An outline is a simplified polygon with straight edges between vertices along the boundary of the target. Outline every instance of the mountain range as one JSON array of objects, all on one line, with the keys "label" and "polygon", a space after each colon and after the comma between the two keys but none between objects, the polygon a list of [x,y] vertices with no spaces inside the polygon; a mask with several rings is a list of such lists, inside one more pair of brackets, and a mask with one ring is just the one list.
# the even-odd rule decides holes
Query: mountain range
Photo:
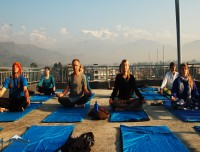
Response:
[{"label": "mountain range", "polygon": [[[158,42],[150,40],[146,40],[138,40],[130,43],[122,44],[121,43],[115,44],[110,43],[105,41],[101,42],[93,41],[81,42],[76,45],[71,45],[70,47],[63,49],[59,49],[53,50],[37,47],[36,45],[28,44],[17,44],[13,42],[0,42],[0,66],[10,66],[15,61],[20,61],[23,66],[29,67],[31,63],[35,63],[39,66],[54,65],[52,64],[60,62],[64,65],[70,63],[75,58],[79,58],[83,64],[89,65],[96,63],[96,64],[105,65],[107,64],[112,65],[114,64],[118,65],[122,59],[128,59],[130,63],[147,62],[155,62],[172,61],[177,60],[177,51],[176,46],[168,45],[164,45]],[[192,61],[190,60],[200,61],[199,48],[200,50],[200,39],[192,42],[182,45],[181,50],[182,48],[182,60],[185,61]]]},{"label": "mountain range", "polygon": [[35,63],[39,66],[51,65],[55,63],[61,62],[64,63],[65,61],[65,57],[64,55],[57,52],[55,52],[42,48],[37,47],[36,45],[28,44],[16,44],[13,42],[0,42],[0,66],[10,66],[15,61],[19,61],[21,62],[23,66],[29,67],[31,63]]}]

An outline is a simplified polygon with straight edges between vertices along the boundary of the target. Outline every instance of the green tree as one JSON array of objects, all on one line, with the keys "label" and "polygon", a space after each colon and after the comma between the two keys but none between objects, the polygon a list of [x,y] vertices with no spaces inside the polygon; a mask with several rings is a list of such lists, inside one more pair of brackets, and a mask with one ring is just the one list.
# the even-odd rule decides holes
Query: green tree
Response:
[{"label": "green tree", "polygon": [[62,68],[62,65],[59,61],[58,66],[58,68]]},{"label": "green tree", "polygon": [[38,66],[36,63],[32,63],[31,62],[30,67],[35,68],[39,67]]},{"label": "green tree", "polygon": [[57,69],[58,68],[58,64],[56,62],[53,67],[53,68]]}]

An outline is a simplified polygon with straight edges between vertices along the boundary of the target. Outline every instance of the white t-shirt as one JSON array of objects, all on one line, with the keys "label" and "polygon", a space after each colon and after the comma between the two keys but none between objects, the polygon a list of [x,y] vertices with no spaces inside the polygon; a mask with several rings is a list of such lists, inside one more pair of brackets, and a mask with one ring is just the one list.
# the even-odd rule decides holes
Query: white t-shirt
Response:
[{"label": "white t-shirt", "polygon": [[166,73],[161,85],[161,89],[164,89],[162,88],[166,87],[171,90],[173,85],[174,80],[178,77],[179,73],[177,72],[175,72],[174,76],[171,71],[170,71]]}]

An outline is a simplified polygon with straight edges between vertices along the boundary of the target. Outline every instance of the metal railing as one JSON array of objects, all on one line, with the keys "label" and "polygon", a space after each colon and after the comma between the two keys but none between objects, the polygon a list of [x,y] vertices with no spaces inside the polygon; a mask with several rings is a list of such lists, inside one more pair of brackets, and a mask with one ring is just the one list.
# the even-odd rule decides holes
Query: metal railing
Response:
[{"label": "metal railing", "polygon": [[[163,65],[132,65],[134,66],[130,66],[130,72],[135,76],[136,80],[159,80],[163,79],[164,76],[167,71],[169,71],[169,66]],[[117,66],[101,66],[96,65],[92,66],[86,66],[84,67],[85,69],[84,73],[89,77],[90,81],[110,81],[114,80],[116,76],[119,72],[119,67]],[[40,79],[43,74],[44,69],[42,68],[23,68],[23,70],[22,74],[27,80],[29,84],[38,83]],[[68,67],[60,68],[56,68],[58,69],[52,68],[51,72],[54,77],[56,82],[66,82],[66,80],[67,76],[73,72],[73,70],[71,66],[66,66]],[[195,80],[200,80],[200,64],[191,64],[190,66],[189,64],[190,73]],[[6,78],[11,76],[12,72],[11,69],[6,69],[8,70],[3,69],[5,70],[0,70],[0,86],[2,86]]]},{"label": "metal railing", "polygon": [[[38,83],[40,79],[43,72],[42,72],[41,68],[25,68],[25,70],[23,70],[22,75],[27,79],[28,83],[29,84]],[[10,77],[12,74],[12,73],[11,69],[8,69],[5,71],[6,70],[0,71],[0,86],[3,86],[3,84],[6,78]]]},{"label": "metal railing", "polygon": [[[137,80],[159,80],[163,79],[164,76],[167,71],[169,71],[169,66],[165,65],[132,65],[134,66],[130,66],[130,70],[131,74],[133,74]],[[90,81],[107,81],[114,80],[116,76],[119,72],[119,67],[117,66],[100,66],[97,65],[93,66],[85,66],[84,69],[85,69],[84,72],[90,79]],[[66,80],[67,76],[73,72],[73,70],[71,66],[69,66],[64,68],[58,69],[53,69],[52,72],[53,76],[54,76],[56,81],[59,82],[66,82]],[[187,65],[189,66],[190,73],[195,80],[200,80],[200,64],[191,64]]]}]

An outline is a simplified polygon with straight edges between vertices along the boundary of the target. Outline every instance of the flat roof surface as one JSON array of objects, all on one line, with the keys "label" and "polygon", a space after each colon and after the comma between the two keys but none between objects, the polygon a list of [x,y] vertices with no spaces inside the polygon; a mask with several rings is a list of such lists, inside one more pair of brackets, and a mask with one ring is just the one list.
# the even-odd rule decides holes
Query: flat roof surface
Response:
[{"label": "flat roof surface", "polygon": [[[152,101],[147,101],[147,103],[143,106],[145,111],[148,115],[151,121],[135,122],[127,122],[111,123],[106,120],[93,120],[92,121],[90,117],[86,117],[82,122],[74,123],[76,127],[72,134],[73,137],[79,136],[83,133],[88,132],[93,132],[95,139],[95,143],[91,151],[94,152],[116,152],[114,151],[121,152],[121,145],[119,128],[121,124],[129,126],[164,126],[162,125],[168,126],[173,133],[183,142],[190,151],[200,151],[200,134],[192,127],[200,125],[200,122],[194,122],[190,123],[181,121],[162,106],[150,106]],[[22,135],[30,126],[35,125],[42,125],[46,126],[59,125],[68,125],[73,123],[42,123],[41,121],[54,111],[61,106],[58,102],[56,97],[55,97],[44,103],[39,109],[34,110],[24,117],[16,121],[12,122],[0,122],[0,126],[4,128],[0,132],[0,139],[2,138],[6,141],[15,135]],[[93,89],[93,91],[96,95],[91,101],[91,109],[97,99],[99,105],[107,106],[110,94],[111,94],[112,90],[100,89]],[[4,143],[4,147],[8,144]]]}]

